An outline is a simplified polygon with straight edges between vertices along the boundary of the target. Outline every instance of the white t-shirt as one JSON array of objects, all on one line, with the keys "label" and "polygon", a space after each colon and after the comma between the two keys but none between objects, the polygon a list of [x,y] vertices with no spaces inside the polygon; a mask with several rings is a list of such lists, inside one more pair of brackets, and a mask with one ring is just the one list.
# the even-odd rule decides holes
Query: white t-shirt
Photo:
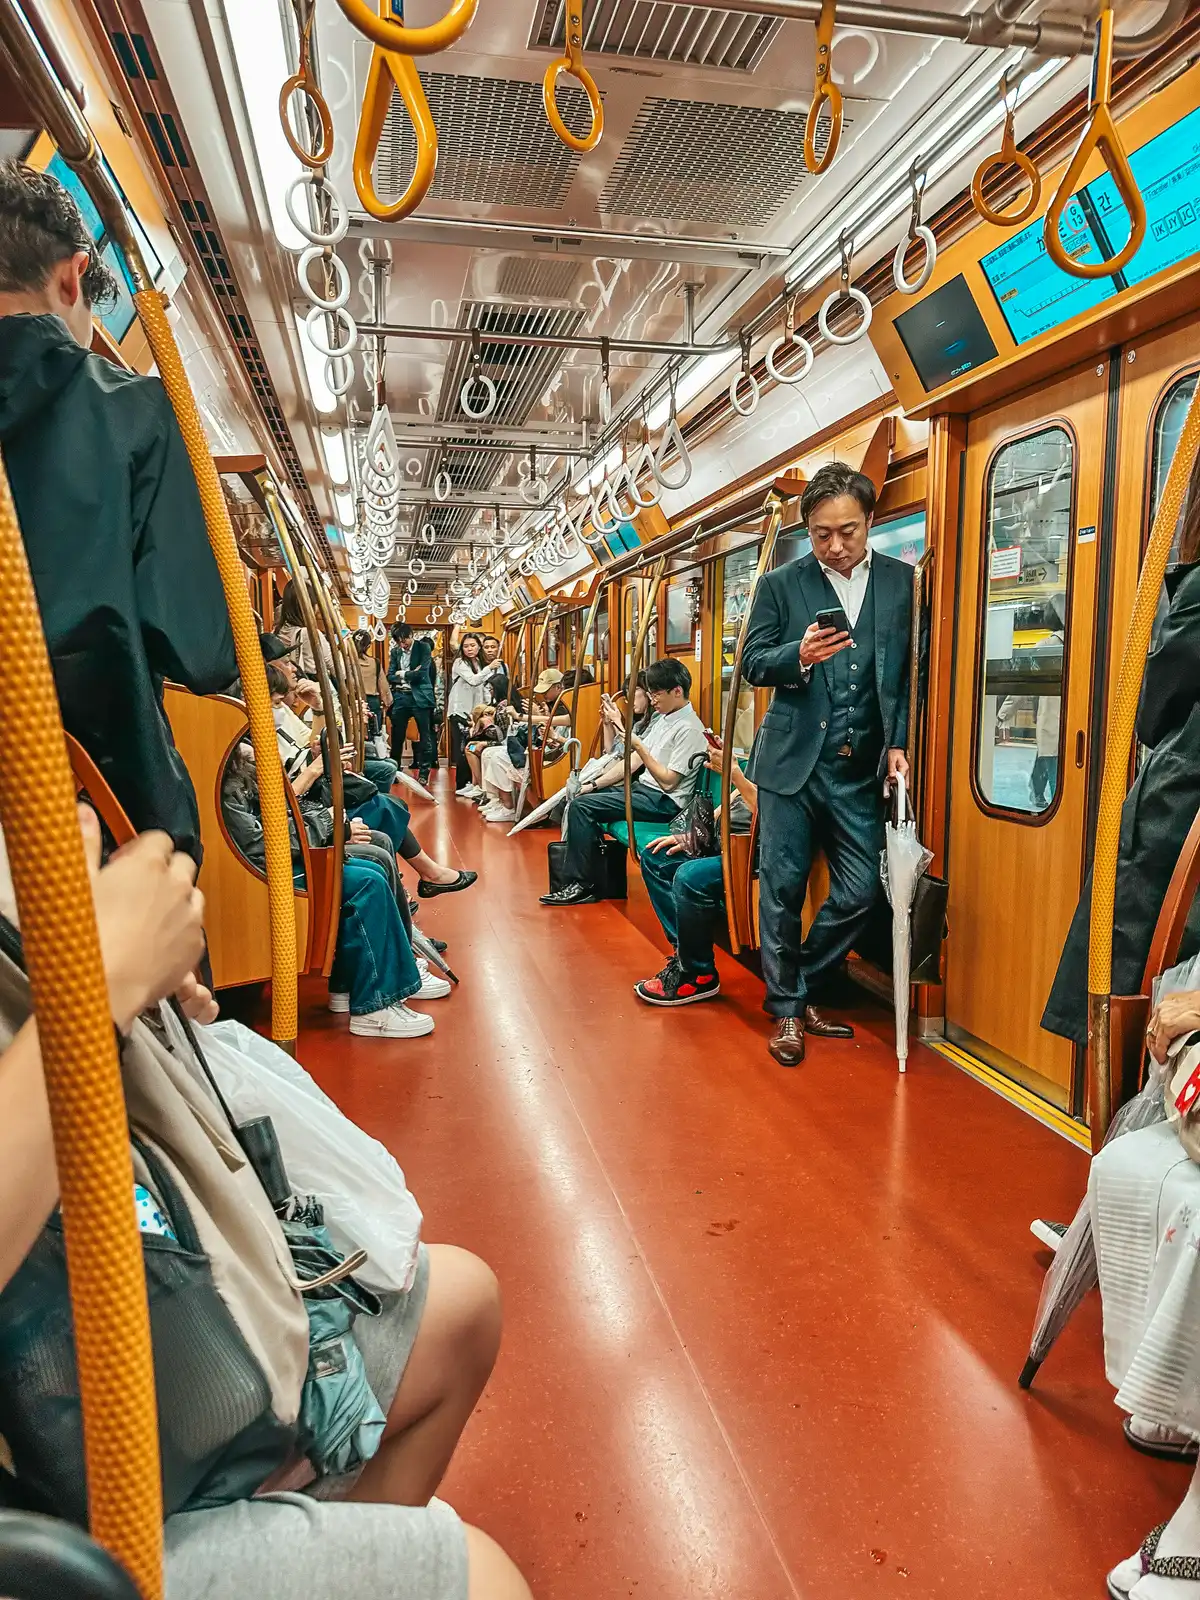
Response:
[{"label": "white t-shirt", "polygon": [[638,781],[652,789],[665,792],[682,806],[695,788],[700,769],[699,764],[689,771],[690,761],[698,754],[706,752],[707,746],[702,722],[689,702],[678,710],[667,715],[655,714],[641,740],[643,747],[661,764],[680,775],[680,782],[673,790],[665,791],[645,767],[638,773]]}]

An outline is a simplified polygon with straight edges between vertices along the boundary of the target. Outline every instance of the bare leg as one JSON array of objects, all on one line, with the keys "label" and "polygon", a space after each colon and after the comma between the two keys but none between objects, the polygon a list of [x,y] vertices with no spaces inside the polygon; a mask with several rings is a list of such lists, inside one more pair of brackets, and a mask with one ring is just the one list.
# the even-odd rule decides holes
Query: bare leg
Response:
[{"label": "bare leg", "polygon": [[[500,1339],[501,1315],[499,1287],[490,1269],[479,1258],[453,1246],[431,1245],[428,1295],[420,1326],[401,1384],[391,1407],[382,1444],[353,1489],[350,1498],[369,1502],[408,1505],[425,1505],[441,1482],[455,1447],[494,1366]],[[499,1600],[506,1600],[510,1590],[496,1589]],[[523,1590],[512,1589],[514,1600]]]},{"label": "bare leg", "polygon": [[478,787],[482,787],[481,758],[479,753],[469,747],[465,752],[473,783]]},{"label": "bare leg", "polygon": [[531,1591],[512,1561],[494,1541],[475,1527],[467,1525],[466,1531],[469,1568],[468,1579],[468,1600],[532,1600]]}]

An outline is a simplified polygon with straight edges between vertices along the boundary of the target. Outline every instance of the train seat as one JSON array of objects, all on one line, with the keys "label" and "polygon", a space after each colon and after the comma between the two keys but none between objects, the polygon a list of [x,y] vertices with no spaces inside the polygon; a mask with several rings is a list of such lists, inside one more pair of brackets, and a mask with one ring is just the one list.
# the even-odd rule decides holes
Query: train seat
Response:
[{"label": "train seat", "polygon": [[[671,832],[670,827],[657,822],[641,821],[634,824],[636,846],[639,853],[655,840]],[[720,777],[715,773],[704,767],[696,792],[708,793],[715,806],[720,803]],[[628,824],[623,818],[613,822],[604,830],[607,835],[628,846]]]}]

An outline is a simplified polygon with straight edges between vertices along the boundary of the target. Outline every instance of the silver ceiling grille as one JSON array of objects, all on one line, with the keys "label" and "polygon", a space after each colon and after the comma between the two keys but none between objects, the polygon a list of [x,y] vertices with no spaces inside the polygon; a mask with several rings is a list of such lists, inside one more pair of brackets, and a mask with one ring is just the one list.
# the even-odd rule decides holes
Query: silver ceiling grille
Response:
[{"label": "silver ceiling grille", "polygon": [[[481,369],[495,382],[497,405],[487,422],[502,433],[506,426],[524,426],[564,357],[560,349],[511,344],[504,335],[525,332],[567,336],[578,328],[585,313],[578,306],[526,306],[470,300],[461,303],[457,326],[481,329]],[[422,484],[428,488],[444,465],[455,489],[485,493],[507,470],[511,457],[492,450],[449,450],[426,452]],[[466,542],[467,530],[480,522],[483,513],[474,507],[444,507],[432,498],[413,509],[414,538],[428,522],[438,531],[434,545],[420,548],[419,554],[432,564],[445,564]],[[444,369],[436,421],[451,424],[463,420],[458,397],[471,368],[471,347],[465,342],[455,344]],[[485,542],[492,537],[490,532],[477,535]],[[396,575],[406,576],[402,566]],[[489,512],[485,520],[490,531]]]},{"label": "silver ceiling grille", "polygon": [[497,286],[499,294],[506,300],[532,300],[542,303],[550,301],[570,301],[581,268],[577,262],[569,259],[514,255],[506,258],[501,265]]},{"label": "silver ceiling grille", "polygon": [[[802,153],[807,113],[652,97],[644,102],[597,203],[601,214],[710,224],[730,228],[765,227],[807,176]],[[818,154],[823,153],[829,120],[823,118],[817,141]]]},{"label": "silver ceiling grille", "polygon": [[[782,25],[780,20],[744,14],[735,10],[716,10],[663,0],[584,0],[584,47],[586,52],[750,72],[754,71]],[[534,48],[563,49],[565,8],[561,0],[541,0],[529,41]]]},{"label": "silver ceiling grille", "polygon": [[[545,117],[540,83],[430,72],[420,74],[439,137],[438,163],[430,194],[436,199],[476,204],[560,210],[573,180],[579,157],[559,141]],[[411,122],[398,91],[392,98],[374,165],[376,191],[385,201],[405,190],[414,169],[416,152]],[[558,107],[568,128],[583,135],[591,123],[585,92],[570,80],[560,81]]]}]

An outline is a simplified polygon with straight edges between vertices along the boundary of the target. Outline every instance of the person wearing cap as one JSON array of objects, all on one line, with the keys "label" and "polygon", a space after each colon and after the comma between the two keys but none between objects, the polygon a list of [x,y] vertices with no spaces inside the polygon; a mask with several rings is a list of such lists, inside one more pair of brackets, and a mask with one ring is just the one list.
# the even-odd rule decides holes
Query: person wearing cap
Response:
[{"label": "person wearing cap", "polygon": [[450,687],[446,704],[446,717],[450,727],[451,741],[451,760],[455,767],[456,795],[465,798],[476,798],[481,791],[473,783],[465,752],[472,712],[477,705],[484,703],[489,685],[496,672],[495,664],[485,664],[482,652],[482,640],[477,633],[466,633],[461,638],[452,668]]}]

